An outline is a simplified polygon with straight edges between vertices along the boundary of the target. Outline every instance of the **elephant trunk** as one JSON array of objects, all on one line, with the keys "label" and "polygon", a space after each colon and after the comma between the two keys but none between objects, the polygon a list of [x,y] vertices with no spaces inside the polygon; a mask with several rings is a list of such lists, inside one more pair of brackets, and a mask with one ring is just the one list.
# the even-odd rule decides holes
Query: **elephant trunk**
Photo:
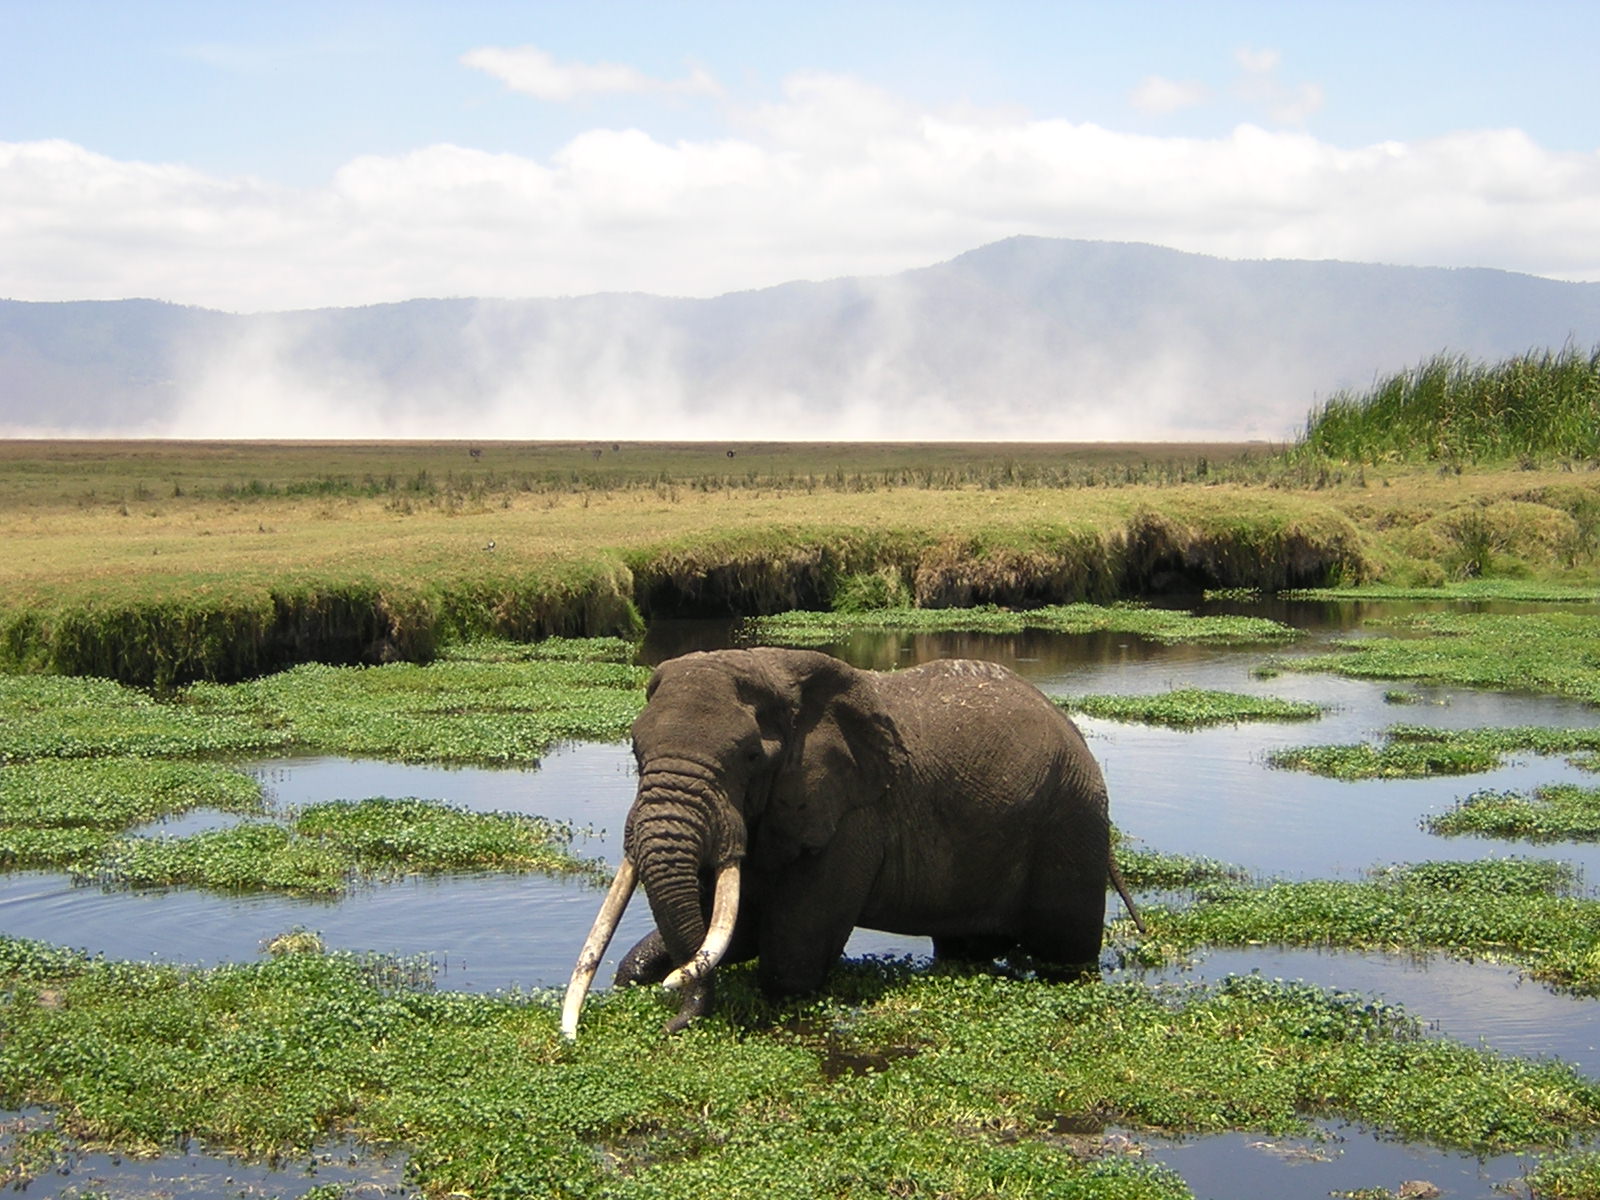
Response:
[{"label": "elephant trunk", "polygon": [[[744,825],[712,771],[697,764],[676,761],[643,764],[638,795],[624,835],[624,853],[635,862],[659,931],[676,970],[666,981],[668,987],[684,989],[683,1009],[671,1027],[680,1027],[710,1004],[708,975],[727,950],[737,915],[740,861],[744,853]],[[715,896],[708,928],[703,881],[703,872],[716,873]]]}]

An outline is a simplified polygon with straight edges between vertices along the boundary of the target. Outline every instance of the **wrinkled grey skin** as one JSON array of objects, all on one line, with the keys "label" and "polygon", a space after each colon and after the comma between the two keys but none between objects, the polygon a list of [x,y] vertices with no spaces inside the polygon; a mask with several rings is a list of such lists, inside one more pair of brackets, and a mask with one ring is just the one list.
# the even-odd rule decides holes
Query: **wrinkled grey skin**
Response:
[{"label": "wrinkled grey skin", "polygon": [[[648,898],[658,929],[628,952],[617,974],[618,983],[656,983],[695,954],[706,934],[713,876],[725,863],[741,860],[742,891],[727,962],[759,958],[758,979],[769,994],[783,996],[818,990],[856,925],[908,935],[931,935],[937,956],[990,959],[1018,947],[1042,964],[1082,965],[1099,959],[1109,874],[1126,897],[1112,860],[1106,790],[1100,771],[1073,722],[1034,687],[994,663],[948,660],[894,673],[865,672],[817,652],[763,648],[690,654],[661,664],[650,681],[647,705],[632,727],[640,781],[623,839]],[[674,1030],[711,1009],[713,976],[687,986]]]}]

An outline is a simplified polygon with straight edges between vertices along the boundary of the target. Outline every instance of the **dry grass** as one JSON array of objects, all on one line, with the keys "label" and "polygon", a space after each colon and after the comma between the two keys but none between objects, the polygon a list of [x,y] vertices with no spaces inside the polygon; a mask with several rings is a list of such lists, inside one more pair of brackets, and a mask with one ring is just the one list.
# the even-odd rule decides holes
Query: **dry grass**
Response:
[{"label": "dry grass", "polygon": [[[1498,573],[1570,580],[1590,575],[1600,543],[1600,480],[1586,471],[1371,467],[1306,479],[1297,469],[1262,473],[1261,448],[894,445],[635,446],[515,445],[417,444],[10,443],[0,444],[0,660],[142,681],[235,676],[312,657],[341,662],[426,657],[441,640],[478,633],[509,637],[626,632],[641,612],[762,612],[829,605],[847,582],[868,577],[923,606],[1063,603],[1190,586],[1277,588],[1384,578],[1407,585]],[[122,649],[131,640],[145,645],[131,660]]]}]

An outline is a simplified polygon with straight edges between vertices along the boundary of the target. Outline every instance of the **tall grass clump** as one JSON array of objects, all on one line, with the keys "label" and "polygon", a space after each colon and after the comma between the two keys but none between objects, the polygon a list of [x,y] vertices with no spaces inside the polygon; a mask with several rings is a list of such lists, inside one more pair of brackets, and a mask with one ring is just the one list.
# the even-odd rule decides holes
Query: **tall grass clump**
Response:
[{"label": "tall grass clump", "polygon": [[1474,363],[1459,355],[1442,354],[1376,384],[1364,394],[1340,392],[1312,411],[1299,451],[1331,459],[1371,463],[1435,461],[1458,463],[1548,459],[1552,457],[1593,458],[1600,454],[1600,345],[1585,355],[1569,345],[1559,352],[1531,352],[1491,364]]},{"label": "tall grass clump", "polygon": [[177,577],[85,599],[7,611],[0,604],[0,669],[92,676],[165,691],[196,681],[235,682],[308,662],[349,665],[431,661],[442,645],[487,638],[530,641],[549,637],[636,636],[643,628],[631,600],[632,577],[621,564],[603,554],[553,562],[521,573],[485,570],[442,578],[370,577],[218,581]]}]

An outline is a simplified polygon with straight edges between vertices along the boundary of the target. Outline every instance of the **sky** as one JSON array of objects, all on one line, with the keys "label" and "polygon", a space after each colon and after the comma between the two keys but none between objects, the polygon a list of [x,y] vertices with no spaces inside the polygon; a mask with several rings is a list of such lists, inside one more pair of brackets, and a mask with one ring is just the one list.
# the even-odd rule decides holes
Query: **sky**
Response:
[{"label": "sky", "polygon": [[924,266],[1013,234],[1144,242],[1232,258],[1328,258],[1410,265],[1493,267],[1570,280],[1600,281],[1600,3],[1539,0],[1016,3],[813,1],[803,5],[689,0],[572,3],[145,0],[0,0],[0,297],[34,301],[145,297],[240,312],[357,305],[419,297],[545,297],[618,290],[693,296]]}]

